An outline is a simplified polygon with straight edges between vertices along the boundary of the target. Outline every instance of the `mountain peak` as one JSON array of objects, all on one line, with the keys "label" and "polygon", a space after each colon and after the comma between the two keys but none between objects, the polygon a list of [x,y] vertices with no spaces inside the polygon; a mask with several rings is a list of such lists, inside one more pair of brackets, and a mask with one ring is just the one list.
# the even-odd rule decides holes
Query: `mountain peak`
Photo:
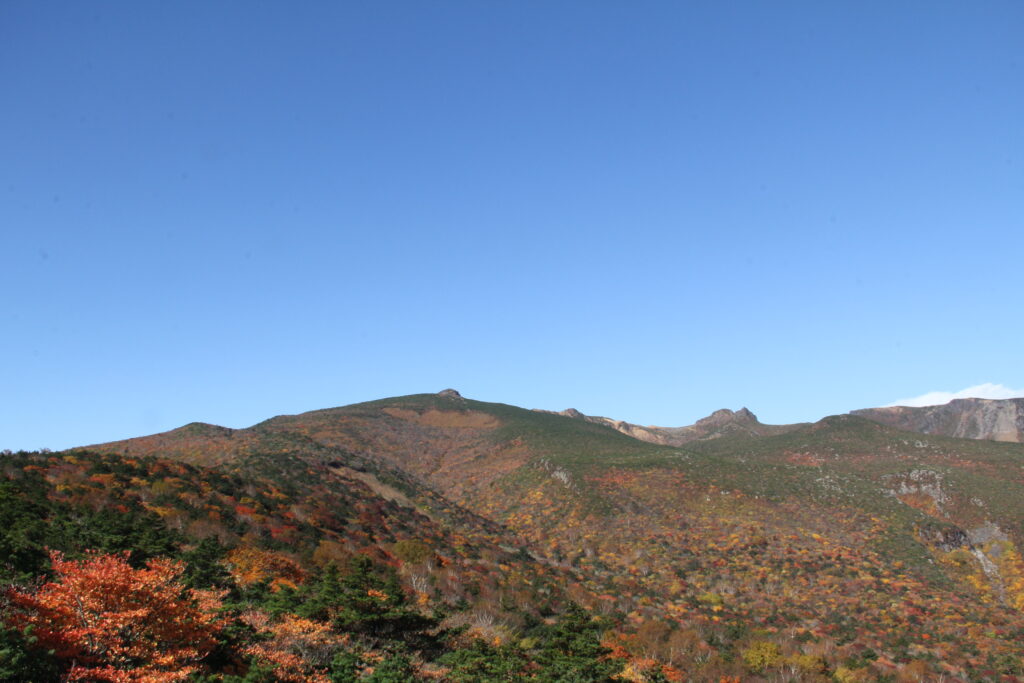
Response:
[{"label": "mountain peak", "polygon": [[697,421],[694,426],[706,427],[710,427],[737,422],[757,422],[756,416],[745,407],[738,411],[734,411],[729,409],[721,409],[717,410],[710,415]]},{"label": "mountain peak", "polygon": [[739,411],[736,411],[735,416],[743,420],[757,422],[758,420],[755,414],[746,407],[742,407]]},{"label": "mountain peak", "polygon": [[437,396],[442,398],[459,399],[463,398],[460,393],[456,389],[448,388],[439,392],[438,392]]}]

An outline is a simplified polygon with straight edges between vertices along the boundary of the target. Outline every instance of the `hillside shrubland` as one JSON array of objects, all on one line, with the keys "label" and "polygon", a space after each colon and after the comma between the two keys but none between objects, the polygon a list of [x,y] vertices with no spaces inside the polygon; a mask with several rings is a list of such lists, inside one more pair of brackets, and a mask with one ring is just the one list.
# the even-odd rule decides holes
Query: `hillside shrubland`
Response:
[{"label": "hillside shrubland", "polygon": [[57,453],[8,453],[0,458],[0,579],[3,585],[0,680],[209,681],[454,681],[1011,680],[1024,674],[1024,565],[1019,548],[1024,517],[1024,446],[915,435],[846,415],[765,437],[742,432],[672,447],[640,442],[601,424],[452,396],[422,395],[276,418],[242,431],[197,424],[160,435]]}]

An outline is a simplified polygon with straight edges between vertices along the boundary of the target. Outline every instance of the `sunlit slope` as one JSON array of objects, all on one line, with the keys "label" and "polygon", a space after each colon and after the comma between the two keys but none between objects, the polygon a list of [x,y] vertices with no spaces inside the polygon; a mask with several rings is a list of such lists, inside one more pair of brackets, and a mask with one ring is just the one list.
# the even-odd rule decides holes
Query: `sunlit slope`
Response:
[{"label": "sunlit slope", "polygon": [[475,511],[529,533],[541,533],[560,520],[646,514],[634,499],[604,483],[606,473],[622,470],[663,474],[668,494],[680,475],[692,486],[749,497],[765,505],[795,503],[828,511],[845,507],[887,519],[889,533],[875,539],[876,546],[891,543],[894,551],[927,572],[927,544],[938,542],[946,546],[992,534],[1018,540],[1024,518],[1024,446],[911,434],[854,416],[836,416],[780,435],[758,436],[741,433],[673,448],[639,441],[602,424],[500,404],[465,399],[452,392],[399,397],[271,419],[240,431],[196,423],[167,433],[92,447],[102,452],[173,457],[200,464],[279,454],[380,469],[426,486]]},{"label": "sunlit slope", "polygon": [[231,463],[242,470],[306,463],[362,479],[382,494],[402,496],[412,506],[453,530],[486,528],[508,548],[524,547],[544,564],[566,572],[568,594],[595,608],[627,615],[634,623],[672,623],[726,644],[758,628],[784,639],[820,639],[843,652],[875,651],[883,663],[910,656],[915,647],[930,647],[968,668],[985,665],[964,644],[986,654],[1015,655],[1021,649],[1014,634],[1024,632],[1024,565],[1019,552],[1024,514],[1024,445],[925,436],[904,432],[854,416],[836,416],[774,436],[739,432],[673,447],[638,441],[605,425],[560,415],[465,399],[452,392],[395,398],[271,419],[241,431],[196,424],[164,434],[95,447],[106,452],[152,454],[198,462]]},{"label": "sunlit slope", "polygon": [[340,453],[397,467],[456,496],[465,496],[530,463],[551,461],[566,465],[644,457],[666,451],[661,447],[640,442],[604,426],[501,404],[468,400],[455,395],[421,394],[273,418],[246,429],[234,430],[196,423],[166,433],[89,447],[100,452],[175,457],[199,464],[222,462],[261,453],[289,453],[330,460]]}]

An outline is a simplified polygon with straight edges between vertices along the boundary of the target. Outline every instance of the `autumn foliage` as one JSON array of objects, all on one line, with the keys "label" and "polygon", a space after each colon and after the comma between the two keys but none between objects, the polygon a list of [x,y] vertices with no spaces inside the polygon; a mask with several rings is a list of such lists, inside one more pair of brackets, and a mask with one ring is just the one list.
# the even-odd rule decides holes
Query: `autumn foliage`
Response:
[{"label": "autumn foliage", "polygon": [[272,669],[275,680],[285,683],[330,683],[325,672],[335,653],[348,644],[348,638],[333,632],[328,624],[286,613],[278,622],[272,622],[265,613],[253,611],[243,615],[243,621],[261,635],[261,639],[247,648],[247,652]]},{"label": "autumn foliage", "polygon": [[[0,585],[20,586],[0,603],[0,680],[176,680],[191,674],[197,682],[336,681],[628,680],[633,681],[973,681],[1024,680],[1024,481],[1021,477],[1022,445],[912,439],[854,419],[829,420],[788,435],[714,439],[671,448],[639,442],[587,421],[487,404],[474,406],[499,418],[500,428],[470,425],[459,402],[442,417],[429,396],[275,419],[237,432],[198,425],[114,448],[0,456]],[[159,634],[147,616],[174,612],[151,606],[162,592],[193,612],[172,620],[192,635]],[[90,562],[124,578],[85,600]],[[200,594],[182,588],[226,590],[220,627]],[[79,559],[88,548],[100,553],[80,562],[48,561],[48,547]],[[114,600],[133,591],[149,597]],[[57,651],[59,672],[46,654]]]},{"label": "autumn foliage", "polygon": [[143,569],[135,569],[128,562],[127,554],[109,555],[94,553],[79,561],[65,560],[59,552],[50,554],[55,578],[34,591],[10,589],[7,596],[15,608],[11,622],[18,627],[32,626],[40,646],[54,651],[57,658],[69,666],[67,680],[153,683],[182,680],[195,670],[195,664],[213,648],[219,627],[215,611],[220,605],[217,594],[185,589],[178,581],[185,565],[166,558],[152,559]]},{"label": "autumn foliage", "polygon": [[305,580],[306,573],[298,563],[283,554],[250,547],[241,547],[231,552],[227,558],[232,576],[239,585],[246,586],[265,580],[270,581],[270,588],[275,591],[283,587],[294,588]]}]

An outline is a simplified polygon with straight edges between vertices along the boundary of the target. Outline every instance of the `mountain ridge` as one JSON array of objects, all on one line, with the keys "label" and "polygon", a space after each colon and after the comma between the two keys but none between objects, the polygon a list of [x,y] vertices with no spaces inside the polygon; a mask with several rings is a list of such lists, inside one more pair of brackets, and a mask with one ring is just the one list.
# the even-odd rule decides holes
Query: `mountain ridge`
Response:
[{"label": "mountain ridge", "polygon": [[[763,426],[748,409],[717,411],[683,430],[684,443],[658,443],[635,438],[612,420],[477,401],[447,390],[438,394],[416,394],[272,418],[237,431],[197,423],[161,434],[91,447],[92,451],[125,457],[156,456],[238,469],[297,467],[328,471],[365,485],[392,504],[406,505],[445,526],[454,538],[488,530],[544,565],[568,572],[567,594],[591,609],[623,614],[631,624],[665,624],[708,636],[701,641],[713,650],[747,647],[750,629],[779,634],[779,647],[803,651],[796,636],[832,642],[829,662],[842,662],[869,648],[884,662],[909,661],[912,652],[904,637],[928,623],[928,647],[940,642],[948,660],[959,645],[959,622],[998,624],[993,636],[972,636],[983,652],[1024,653],[1006,634],[1024,632],[1024,562],[1018,549],[1024,540],[1024,450],[1021,445],[912,433],[854,414],[830,416],[809,425]],[[957,654],[955,666],[972,671],[985,664]],[[830,623],[837,604],[856,620]],[[885,665],[873,669],[879,677],[894,672]]]},{"label": "mountain ridge", "polygon": [[[1024,439],[1024,398],[1010,399],[962,398],[941,405],[920,407],[892,406],[852,410],[848,413],[905,431],[969,439],[982,439],[1021,443]],[[794,431],[815,423],[805,422],[778,425],[761,423],[753,412],[744,407],[735,411],[725,408],[717,410],[689,425],[678,427],[642,425],[607,417],[587,415],[573,408],[560,411],[533,409],[537,413],[561,416],[608,427],[634,439],[658,445],[681,446],[691,442],[739,433],[754,436],[767,436]],[[183,435],[208,436],[225,439],[244,438],[254,430],[262,426],[283,423],[307,415],[329,414],[413,397],[432,397],[449,402],[447,407],[466,407],[472,399],[466,399],[455,389],[446,389],[435,394],[416,394],[309,411],[303,413],[278,415],[245,428],[231,428],[203,422],[192,422],[177,428],[151,435],[95,444],[88,447],[106,447],[116,444],[126,444],[142,439],[163,439],[176,440]]]},{"label": "mountain ridge", "polygon": [[666,427],[651,425],[644,426],[602,416],[588,416],[573,408],[557,412],[537,409],[538,412],[551,413],[608,426],[622,433],[642,441],[661,445],[680,446],[695,441],[712,438],[734,433],[742,433],[758,436],[783,433],[805,426],[810,423],[799,423],[788,425],[770,425],[762,423],[748,408],[744,407],[736,411],[724,408],[716,411],[690,425],[679,427]]},{"label": "mountain ridge", "polygon": [[982,439],[1020,443],[1024,440],[1024,398],[1005,399],[960,398],[941,405],[919,407],[893,406],[855,410],[850,413],[907,431],[961,438]]}]

